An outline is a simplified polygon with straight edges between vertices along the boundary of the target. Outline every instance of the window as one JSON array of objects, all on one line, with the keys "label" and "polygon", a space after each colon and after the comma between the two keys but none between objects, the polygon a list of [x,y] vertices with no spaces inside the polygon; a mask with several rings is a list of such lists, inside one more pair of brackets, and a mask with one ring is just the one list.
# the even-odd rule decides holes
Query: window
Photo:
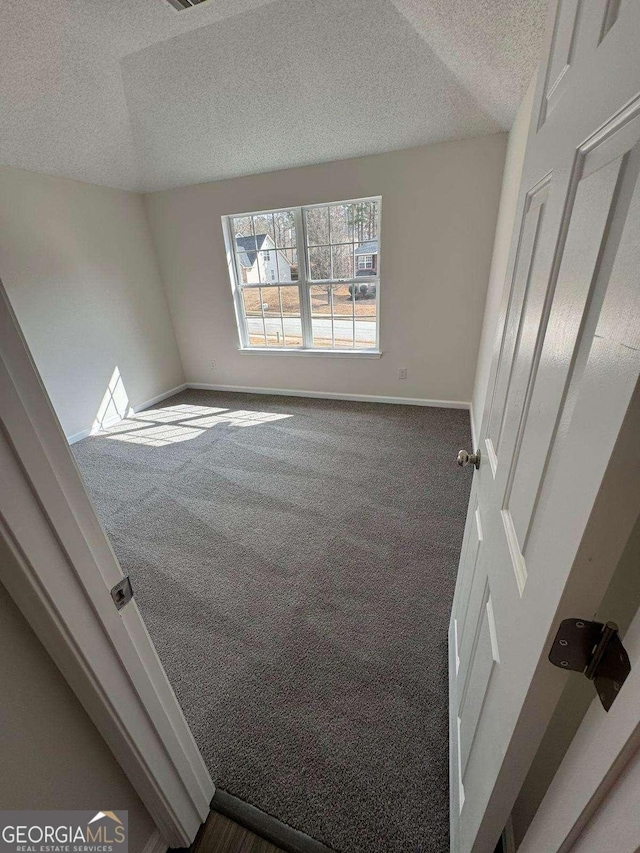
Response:
[{"label": "window", "polygon": [[230,259],[230,272],[242,349],[266,349],[308,351],[377,352],[379,336],[379,293],[380,197],[223,217],[223,226]]}]

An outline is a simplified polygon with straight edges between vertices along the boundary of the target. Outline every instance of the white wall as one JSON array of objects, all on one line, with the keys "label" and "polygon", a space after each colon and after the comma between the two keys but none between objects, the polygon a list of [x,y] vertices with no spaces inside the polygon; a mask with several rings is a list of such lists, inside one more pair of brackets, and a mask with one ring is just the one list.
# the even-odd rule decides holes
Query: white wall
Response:
[{"label": "white wall", "polygon": [[[0,585],[0,683],[2,687],[0,706],[0,809],[121,809],[129,811],[129,848],[132,853],[140,853],[155,831],[152,819],[99,733],[5,589]],[[0,560],[13,559],[4,542],[0,540]]]},{"label": "white wall", "polygon": [[477,436],[480,429],[490,373],[499,314],[504,288],[522,172],[537,78],[535,73],[517,113],[509,135],[492,259],[486,298],[473,392],[474,435]]},{"label": "white wall", "polygon": [[72,436],[91,427],[114,370],[118,366],[131,403],[136,406],[184,382],[183,371],[140,195],[7,167],[0,167],[0,274],[44,382],[66,434]]},{"label": "white wall", "polygon": [[[187,381],[239,387],[260,387],[470,402],[492,252],[507,138],[500,134],[384,154],[147,194],[145,200],[174,323]],[[221,215],[335,200],[382,195],[381,359],[240,353],[221,226]],[[408,379],[398,380],[398,367],[407,367]]]}]

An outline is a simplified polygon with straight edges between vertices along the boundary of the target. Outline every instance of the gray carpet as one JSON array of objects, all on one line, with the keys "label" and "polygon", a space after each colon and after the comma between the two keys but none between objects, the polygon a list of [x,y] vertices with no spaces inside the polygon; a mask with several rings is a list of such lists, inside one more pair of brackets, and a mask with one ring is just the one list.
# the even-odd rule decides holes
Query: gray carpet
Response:
[{"label": "gray carpet", "polygon": [[471,478],[455,466],[457,449],[470,446],[467,411],[238,394],[186,391],[98,436],[80,442],[73,448],[98,511],[124,569],[130,572],[139,606],[198,743],[218,786],[343,853],[448,852],[447,628]]}]

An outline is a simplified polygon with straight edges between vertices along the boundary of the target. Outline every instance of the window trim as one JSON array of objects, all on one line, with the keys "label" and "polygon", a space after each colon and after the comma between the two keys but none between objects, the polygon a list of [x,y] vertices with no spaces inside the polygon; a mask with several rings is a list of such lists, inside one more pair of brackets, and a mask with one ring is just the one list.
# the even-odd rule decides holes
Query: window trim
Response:
[{"label": "window trim", "polygon": [[[382,196],[370,196],[361,198],[322,202],[264,210],[224,214],[221,219],[239,341],[239,351],[266,354],[318,355],[352,357],[380,357],[380,268],[382,225]],[[303,345],[299,347],[274,347],[250,345],[248,337],[248,330],[242,290],[257,287],[264,288],[294,286],[298,287],[303,342],[313,342],[310,287],[329,283],[336,284],[376,283],[376,346],[347,349],[326,348]],[[304,222],[304,210],[326,207],[338,204],[350,204],[376,201],[378,205],[378,258],[377,273],[370,276],[356,276],[357,267],[354,263],[353,278],[337,279],[308,279],[307,272],[309,261],[309,249]],[[296,231],[296,246],[292,248],[297,252],[298,278],[295,282],[275,282],[242,284],[232,226],[232,219],[247,216],[256,216],[280,212],[293,212]]]},{"label": "window trim", "polygon": [[373,358],[377,359],[381,358],[383,354],[381,350],[367,349],[336,349],[326,348],[274,347],[265,347],[253,346],[244,348],[239,346],[238,352],[244,354],[260,354],[283,355],[310,357],[317,356],[363,358]]}]

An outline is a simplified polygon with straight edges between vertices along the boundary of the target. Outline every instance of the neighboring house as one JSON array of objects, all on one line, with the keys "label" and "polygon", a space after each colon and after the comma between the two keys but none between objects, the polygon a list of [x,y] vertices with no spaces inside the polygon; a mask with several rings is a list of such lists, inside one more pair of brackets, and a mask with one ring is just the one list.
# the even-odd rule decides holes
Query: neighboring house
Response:
[{"label": "neighboring house", "polygon": [[254,237],[238,235],[235,238],[242,282],[248,284],[257,283],[289,282],[294,280],[292,273],[292,265],[281,250],[276,249],[273,239],[267,234],[259,234]]},{"label": "neighboring house", "polygon": [[365,276],[378,274],[378,240],[373,240],[357,244],[354,251],[356,269],[355,276]]},{"label": "neighboring house", "polygon": [[[273,239],[267,234],[258,234],[255,238],[251,236],[235,235],[236,244],[242,282],[246,284],[270,283],[279,281],[284,282],[297,280],[295,269],[282,251],[276,248]],[[356,244],[354,251],[356,271],[355,276],[365,276],[376,275],[378,270],[378,240],[373,240]]]}]

